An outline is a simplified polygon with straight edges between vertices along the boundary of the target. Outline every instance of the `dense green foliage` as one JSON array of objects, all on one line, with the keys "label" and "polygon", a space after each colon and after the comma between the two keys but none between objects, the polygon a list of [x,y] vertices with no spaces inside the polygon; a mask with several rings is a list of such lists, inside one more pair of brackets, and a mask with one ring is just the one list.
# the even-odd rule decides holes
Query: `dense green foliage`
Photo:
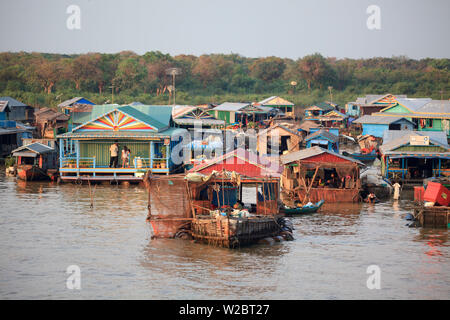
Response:
[{"label": "dense green foliage", "polygon": [[117,54],[90,53],[79,55],[68,55],[37,53],[0,53],[0,95],[13,97],[34,106],[55,106],[62,101],[77,96],[83,96],[99,104],[111,102],[123,104],[138,101],[149,104],[168,104],[170,100],[170,86],[173,78],[166,73],[167,68],[179,67],[182,73],[176,77],[177,104],[220,103],[226,101],[258,101],[272,95],[280,95],[300,106],[330,99],[330,88],[333,96],[332,100],[342,105],[362,95],[391,93],[396,94],[406,94],[412,97],[427,97],[448,99],[449,83],[450,59],[429,59],[415,60],[404,57],[359,59],[345,59],[325,58],[319,54],[309,55],[297,60],[274,57],[258,58],[249,58],[234,54],[215,54],[199,56],[183,55],[173,56],[156,51],[138,55],[128,50]]}]

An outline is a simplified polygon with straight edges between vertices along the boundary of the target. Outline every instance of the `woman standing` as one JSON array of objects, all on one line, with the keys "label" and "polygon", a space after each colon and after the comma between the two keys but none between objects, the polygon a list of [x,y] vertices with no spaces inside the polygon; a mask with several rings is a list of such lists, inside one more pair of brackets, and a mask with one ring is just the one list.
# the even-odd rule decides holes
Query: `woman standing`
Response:
[{"label": "woman standing", "polygon": [[128,158],[130,153],[129,152],[128,148],[125,145],[122,151],[122,168],[124,168],[129,167],[128,162]]}]

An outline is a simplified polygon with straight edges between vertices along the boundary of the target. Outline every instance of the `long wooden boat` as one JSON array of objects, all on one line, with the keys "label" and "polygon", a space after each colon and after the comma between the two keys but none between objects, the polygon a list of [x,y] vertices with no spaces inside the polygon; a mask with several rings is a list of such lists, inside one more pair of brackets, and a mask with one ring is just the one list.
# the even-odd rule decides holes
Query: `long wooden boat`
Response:
[{"label": "long wooden boat", "polygon": [[35,165],[19,165],[17,168],[17,178],[26,181],[50,180],[50,178],[46,171],[42,169]]},{"label": "long wooden boat", "polygon": [[345,151],[343,153],[344,156],[350,157],[357,160],[365,162],[366,161],[372,161],[376,159],[377,155],[376,151],[374,149],[372,152],[368,153],[349,153]]},{"label": "long wooden boat", "polygon": [[305,206],[294,208],[289,207],[285,206],[282,208],[282,212],[288,215],[293,215],[308,214],[317,212],[322,206],[323,205],[325,201],[323,199],[318,202],[314,204],[309,206]]}]

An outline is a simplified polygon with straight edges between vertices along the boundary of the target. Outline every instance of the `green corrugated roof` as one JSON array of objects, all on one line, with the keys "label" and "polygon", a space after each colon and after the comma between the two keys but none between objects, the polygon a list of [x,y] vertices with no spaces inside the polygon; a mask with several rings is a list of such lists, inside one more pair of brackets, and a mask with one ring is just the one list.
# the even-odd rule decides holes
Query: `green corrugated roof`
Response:
[{"label": "green corrugated roof", "polygon": [[169,138],[175,135],[189,134],[186,129],[176,128],[170,128],[161,132],[145,132],[123,131],[92,131],[70,132],[58,135],[57,138],[71,138],[76,140],[78,138],[92,138],[96,139],[101,138],[151,138],[155,137],[160,138]]},{"label": "green corrugated roof", "polygon": [[109,104],[107,105],[94,105],[90,114],[86,114],[80,117],[76,118],[77,122],[75,123],[82,123],[83,125],[100,117],[107,114],[116,109],[125,113],[139,121],[140,121],[157,128],[159,130],[169,127],[172,115],[172,106],[141,105],[131,106],[127,105],[125,106],[121,106],[117,104]]},{"label": "green corrugated roof", "polygon": [[[152,115],[151,117],[148,113],[146,114],[142,112],[135,107],[129,106],[124,106],[116,109],[120,111],[121,111],[142,122],[150,125],[156,128],[159,132],[159,129],[163,129],[169,126],[170,122],[170,116],[166,123],[163,123],[154,118],[156,117],[164,121],[165,119],[164,115],[160,115],[156,112],[154,111],[160,111],[155,109],[149,114],[153,114]],[[162,110],[162,113],[167,112],[166,110]],[[170,114],[171,116],[171,108],[170,110]]]}]

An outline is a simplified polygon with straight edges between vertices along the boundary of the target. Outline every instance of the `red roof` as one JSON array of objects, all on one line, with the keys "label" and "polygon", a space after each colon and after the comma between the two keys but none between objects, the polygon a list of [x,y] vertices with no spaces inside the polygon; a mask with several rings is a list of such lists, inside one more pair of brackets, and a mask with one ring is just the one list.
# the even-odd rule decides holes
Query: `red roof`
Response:
[{"label": "red roof", "polygon": [[196,172],[204,174],[208,174],[215,170],[216,171],[221,171],[224,169],[227,171],[234,171],[243,176],[256,178],[265,177],[278,177],[281,175],[283,168],[279,165],[278,160],[274,161],[266,157],[260,156],[245,149],[239,148],[228,153],[195,166],[188,172]]}]

